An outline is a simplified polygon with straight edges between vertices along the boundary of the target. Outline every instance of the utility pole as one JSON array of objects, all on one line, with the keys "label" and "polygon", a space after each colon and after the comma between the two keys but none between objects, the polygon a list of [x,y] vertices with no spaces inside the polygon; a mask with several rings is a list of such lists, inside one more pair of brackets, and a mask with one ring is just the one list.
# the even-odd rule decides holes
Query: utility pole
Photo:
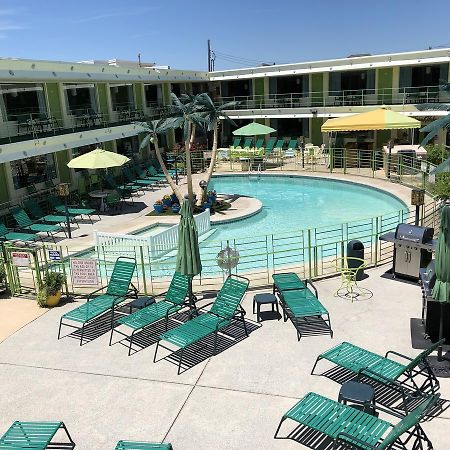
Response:
[{"label": "utility pole", "polygon": [[208,60],[208,72],[211,72],[211,43],[209,38],[207,41]]},{"label": "utility pole", "polygon": [[141,53],[138,53],[137,57],[138,55],[138,64],[140,68],[141,66]]}]

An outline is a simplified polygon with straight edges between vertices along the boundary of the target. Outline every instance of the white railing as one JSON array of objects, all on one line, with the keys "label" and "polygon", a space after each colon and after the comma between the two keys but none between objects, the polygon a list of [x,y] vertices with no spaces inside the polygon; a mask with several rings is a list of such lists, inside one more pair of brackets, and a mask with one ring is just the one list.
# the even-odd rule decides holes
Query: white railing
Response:
[{"label": "white railing", "polygon": [[[178,232],[179,224],[177,224],[152,236],[141,236],[124,234],[110,233],[94,231],[94,240],[95,246],[102,246],[114,250],[128,246],[133,247],[146,246],[149,250],[151,258],[156,258],[178,248]],[[211,227],[210,220],[210,212],[208,208],[207,210],[193,217],[196,223],[199,236],[209,231]]]}]

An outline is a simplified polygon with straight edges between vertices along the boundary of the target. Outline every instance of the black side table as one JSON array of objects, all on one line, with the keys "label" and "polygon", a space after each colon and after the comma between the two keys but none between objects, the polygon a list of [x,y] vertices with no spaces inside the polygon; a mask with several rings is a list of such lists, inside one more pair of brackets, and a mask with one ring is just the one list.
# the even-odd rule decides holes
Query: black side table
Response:
[{"label": "black side table", "polygon": [[279,312],[279,308],[277,298],[276,296],[270,293],[263,293],[261,294],[255,294],[253,300],[253,313],[255,313],[255,307],[256,305],[257,322],[260,322],[260,308],[262,304],[271,304],[272,306],[272,311],[275,312],[275,306],[278,314],[278,321],[280,317]]},{"label": "black side table", "polygon": [[154,303],[155,303],[155,299],[153,297],[143,296],[144,297],[139,297],[131,302],[128,306],[130,307],[130,315],[131,313],[133,308],[140,309],[142,309]]},{"label": "black side table", "polygon": [[338,401],[344,404],[350,403],[362,411],[372,415],[377,415],[375,409],[375,392],[372,386],[367,384],[353,381],[349,381],[344,383],[341,387],[338,398]]}]

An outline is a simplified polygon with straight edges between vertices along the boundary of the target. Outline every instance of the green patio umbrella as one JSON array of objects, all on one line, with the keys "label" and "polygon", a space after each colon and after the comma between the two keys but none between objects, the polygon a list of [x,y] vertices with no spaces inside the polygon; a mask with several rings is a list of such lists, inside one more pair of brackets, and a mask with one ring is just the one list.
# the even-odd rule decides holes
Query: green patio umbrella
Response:
[{"label": "green patio umbrella", "polygon": [[[433,299],[441,303],[440,323],[439,332],[439,340],[443,339],[443,326],[444,304],[450,301],[450,206],[446,205],[442,208],[441,215],[441,223],[437,243],[435,259],[436,281],[432,291],[432,295]],[[442,345],[439,349],[438,359],[442,359]]]},{"label": "green patio umbrella", "polygon": [[251,123],[246,125],[234,131],[233,130],[233,135],[238,136],[249,136],[264,135],[272,133],[277,130],[270,127],[256,122]]},{"label": "green patio umbrella", "polygon": [[190,280],[189,285],[189,302],[192,309],[193,305],[192,278],[200,273],[202,269],[198,240],[198,233],[196,224],[194,220],[192,209],[192,205],[188,198],[185,198],[180,211],[181,217],[179,225],[178,238],[178,250],[176,264],[176,271],[183,275],[188,276]]}]

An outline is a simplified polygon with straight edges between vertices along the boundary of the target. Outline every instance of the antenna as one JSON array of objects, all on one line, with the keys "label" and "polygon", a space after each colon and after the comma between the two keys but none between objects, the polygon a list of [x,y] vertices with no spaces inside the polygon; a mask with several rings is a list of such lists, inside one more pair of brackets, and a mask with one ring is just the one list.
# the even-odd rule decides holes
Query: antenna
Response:
[{"label": "antenna", "polygon": [[210,39],[207,40],[207,44],[208,62],[208,72],[211,72],[211,44]]},{"label": "antenna", "polygon": [[138,64],[140,68],[141,66],[141,53],[138,53],[137,57],[138,55]]}]

